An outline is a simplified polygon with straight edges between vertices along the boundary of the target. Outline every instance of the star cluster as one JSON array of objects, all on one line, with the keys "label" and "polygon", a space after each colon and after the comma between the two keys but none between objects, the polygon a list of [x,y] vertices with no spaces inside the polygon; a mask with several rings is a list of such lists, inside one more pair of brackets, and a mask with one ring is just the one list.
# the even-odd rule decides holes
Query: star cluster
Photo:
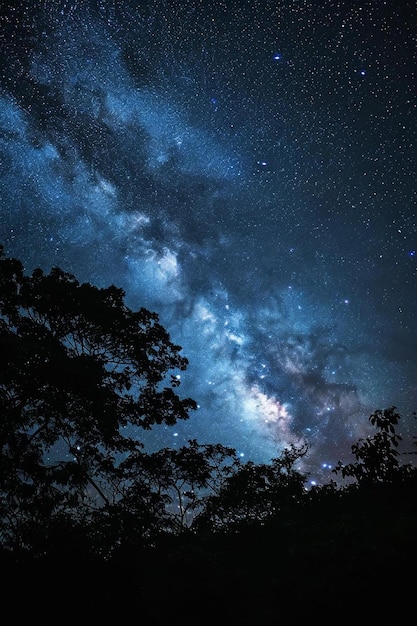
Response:
[{"label": "star cluster", "polygon": [[416,312],[417,273],[415,44],[416,16],[412,2],[376,1],[353,2],[200,0],[135,2],[131,1],[27,0],[1,3],[1,128],[0,239],[7,253],[21,258],[27,270],[57,266],[101,287],[112,283],[124,288],[129,306],[154,309],[191,364],[182,377],[181,391],[197,400],[199,408],[188,421],[173,428],[157,428],[148,435],[149,447],[180,446],[189,438],[232,445],[243,458],[267,462],[289,443],[309,442],[308,464],[314,474],[343,458],[368,427],[367,418],[374,409],[394,405],[405,415],[406,428],[413,428],[411,413],[417,409]]}]

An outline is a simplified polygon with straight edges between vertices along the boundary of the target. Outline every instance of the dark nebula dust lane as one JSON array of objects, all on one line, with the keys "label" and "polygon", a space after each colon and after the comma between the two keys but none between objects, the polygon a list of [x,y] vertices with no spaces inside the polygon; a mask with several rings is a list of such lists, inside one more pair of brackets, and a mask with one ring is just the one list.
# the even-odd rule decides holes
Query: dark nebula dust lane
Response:
[{"label": "dark nebula dust lane", "polygon": [[153,309],[190,361],[179,389],[200,405],[187,422],[145,434],[148,447],[182,446],[189,438],[232,445],[244,459],[267,462],[289,443],[309,442],[310,451],[306,461],[314,479],[349,454],[352,443],[369,432],[368,416],[376,409],[395,405],[403,416],[402,434],[411,438],[415,431],[412,412],[417,410],[417,335],[416,98],[416,10],[412,2],[219,1],[124,1],[25,1],[1,3],[0,173],[0,240],[8,255],[20,257],[27,270],[57,266],[97,286],[123,286],[129,306]]}]

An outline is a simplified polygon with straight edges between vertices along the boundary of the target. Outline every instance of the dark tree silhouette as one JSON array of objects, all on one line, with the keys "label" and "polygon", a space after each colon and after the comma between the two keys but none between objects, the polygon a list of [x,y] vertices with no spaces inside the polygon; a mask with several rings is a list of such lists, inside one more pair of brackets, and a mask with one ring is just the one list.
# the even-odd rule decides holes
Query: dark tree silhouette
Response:
[{"label": "dark tree silhouette", "polygon": [[201,528],[209,528],[214,531],[227,531],[276,518],[301,501],[305,493],[304,485],[308,476],[296,469],[295,465],[308,451],[308,445],[296,446],[292,444],[282,451],[281,455],[271,460],[271,464],[256,464],[251,461],[238,465],[233,473],[224,479],[222,488],[207,499],[204,509],[196,519],[196,527]]},{"label": "dark tree silhouette", "polygon": [[[199,444],[194,438],[178,450],[164,449],[148,454],[140,442],[141,430],[187,418],[196,405],[192,399],[178,397],[179,374],[188,364],[155,315],[144,308],[132,312],[124,303],[124,291],[113,286],[103,289],[80,283],[73,276],[55,267],[47,276],[39,268],[27,277],[19,260],[5,257],[0,246],[0,556],[5,579],[2,584],[5,605],[17,617],[46,616],[56,600],[61,611],[63,590],[95,618],[109,618],[109,610],[122,617],[140,614],[146,623],[182,623],[205,607],[208,616],[246,623],[275,623],[278,603],[296,606],[299,619],[316,615],[332,617],[340,610],[340,594],[353,599],[349,606],[350,618],[365,618],[363,606],[372,597],[372,617],[375,621],[375,602],[387,580],[391,597],[403,597],[406,582],[413,593],[413,577],[404,577],[404,555],[412,564],[416,559],[416,468],[400,462],[398,424],[400,417],[395,407],[375,411],[369,418],[377,433],[352,445],[354,462],[334,468],[344,480],[306,489],[307,475],[297,469],[298,461],[308,453],[308,446],[289,446],[268,464],[241,463],[234,449],[217,444]],[[25,602],[16,604],[16,588],[24,589]],[[381,615],[386,618],[387,602],[382,602]],[[397,620],[399,603],[393,603]]]},{"label": "dark tree silhouette", "polygon": [[337,474],[341,474],[343,478],[354,479],[357,485],[385,484],[398,481],[408,477],[415,471],[411,464],[400,464],[399,459],[400,454],[398,447],[402,438],[396,431],[396,427],[401,417],[394,405],[384,410],[379,409],[370,415],[369,420],[379,431],[374,435],[360,440],[352,446],[352,452],[356,459],[354,463],[344,465],[340,461],[333,471]]},{"label": "dark tree silhouette", "polygon": [[200,444],[194,439],[178,450],[165,448],[151,454],[138,453],[130,456],[122,463],[123,470],[133,479],[120,504],[123,508],[129,510],[136,509],[138,500],[136,490],[138,485],[134,477],[141,476],[141,490],[145,484],[151,494],[163,500],[165,507],[165,516],[161,520],[160,531],[178,534],[191,528],[199,513],[205,509],[208,500],[221,492],[226,481],[240,467],[235,449],[218,444]]},{"label": "dark tree silhouette", "polygon": [[[42,550],[42,542],[57,519],[64,527],[69,520],[84,526],[99,512],[113,507],[120,497],[120,483],[124,479],[120,462],[141,449],[137,430],[149,429],[156,424],[172,425],[188,417],[197,404],[191,398],[181,399],[175,391],[179,384],[178,372],[186,369],[188,362],[180,353],[181,347],[172,343],[169,334],[159,323],[157,315],[143,308],[133,312],[124,304],[124,290],[111,286],[102,290],[87,283],[80,284],[74,276],[55,267],[48,275],[38,268],[28,277],[19,260],[6,257],[0,247],[0,540],[3,546],[18,549]],[[142,497],[148,503],[150,496],[143,486]]]}]

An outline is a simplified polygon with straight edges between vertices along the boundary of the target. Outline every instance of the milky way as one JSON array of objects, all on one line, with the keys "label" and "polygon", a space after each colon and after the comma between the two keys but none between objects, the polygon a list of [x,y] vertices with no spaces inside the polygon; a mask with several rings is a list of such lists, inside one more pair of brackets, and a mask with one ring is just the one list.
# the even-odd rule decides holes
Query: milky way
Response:
[{"label": "milky way", "polygon": [[96,286],[123,286],[129,306],[153,309],[190,362],[182,376],[181,395],[190,395],[200,405],[188,421],[169,428],[157,428],[144,438],[150,448],[182,446],[189,438],[232,445],[243,459],[267,462],[289,443],[309,442],[307,465],[313,476],[349,454],[352,443],[369,432],[368,416],[376,409],[396,405],[403,417],[402,434],[409,437],[416,432],[412,414],[417,408],[417,221],[415,208],[416,12],[412,2],[220,1],[150,2],[47,0],[1,4],[2,82],[0,96],[1,158],[0,240],[8,255],[20,257],[27,270],[57,266]]}]

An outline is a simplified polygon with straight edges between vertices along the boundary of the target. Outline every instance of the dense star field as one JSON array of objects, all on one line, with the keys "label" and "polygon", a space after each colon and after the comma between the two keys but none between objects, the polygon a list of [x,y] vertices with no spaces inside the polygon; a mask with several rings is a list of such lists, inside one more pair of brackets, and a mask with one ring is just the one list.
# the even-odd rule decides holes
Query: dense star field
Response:
[{"label": "dense star field", "polygon": [[161,321],[189,361],[178,393],[191,396],[200,405],[187,422],[154,429],[143,438],[151,449],[182,446],[190,438],[233,446],[243,459],[267,462],[289,443],[309,442],[310,452],[305,461],[313,479],[331,478],[330,468],[350,453],[350,445],[369,432],[368,416],[374,409],[395,405],[403,416],[402,433],[406,442],[417,431],[412,412],[417,410],[417,220],[415,206],[416,174],[416,4],[405,0],[323,1],[308,0],[136,1],[26,0],[1,4],[1,171],[0,240],[7,255],[20,258],[26,269],[59,267],[96,286],[122,286],[129,306],[158,312]]}]

